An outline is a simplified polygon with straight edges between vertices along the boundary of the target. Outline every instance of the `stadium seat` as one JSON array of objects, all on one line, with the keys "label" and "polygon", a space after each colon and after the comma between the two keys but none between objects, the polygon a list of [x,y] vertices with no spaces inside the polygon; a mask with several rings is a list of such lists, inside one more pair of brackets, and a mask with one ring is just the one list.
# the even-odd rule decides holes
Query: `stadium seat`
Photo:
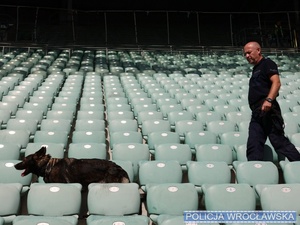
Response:
[{"label": "stadium seat", "polygon": [[148,111],[141,111],[137,113],[137,119],[139,127],[141,127],[143,122],[146,120],[153,120],[157,119],[159,120],[163,120],[163,113],[161,112],[155,111],[149,110],[151,111],[146,110]]},{"label": "stadium seat", "polygon": [[43,131],[65,131],[69,134],[71,132],[72,126],[71,121],[66,119],[43,119],[40,126],[40,130]]},{"label": "stadium seat", "polygon": [[206,126],[206,130],[214,133],[218,136],[219,136],[223,133],[229,132],[233,132],[236,131],[236,123],[232,122],[232,121],[214,120],[215,121],[211,121],[207,122]]},{"label": "stadium seat", "polygon": [[137,131],[115,131],[117,132],[110,133],[110,140],[109,138],[110,145],[110,149],[113,150],[115,145],[117,144],[126,143],[138,143],[142,144],[143,142],[143,138],[141,132]]},{"label": "stadium seat", "polygon": [[5,102],[4,103],[3,98],[0,103],[0,109],[9,110],[11,114],[11,116],[15,116],[17,111],[18,111],[18,104],[13,102]]},{"label": "stadium seat", "polygon": [[230,211],[234,210],[241,211],[248,211],[256,209],[256,201],[255,192],[249,184],[222,183],[224,184],[206,184],[202,185],[204,196],[205,206],[206,210],[210,210],[214,211],[218,210],[223,211]]},{"label": "stadium seat", "polygon": [[248,161],[244,162],[236,161],[233,164],[236,175],[236,179],[237,183],[246,183],[253,187],[254,187],[258,184],[278,184],[279,180],[279,175],[278,170],[276,166],[273,162],[259,161]]},{"label": "stadium seat", "polygon": [[22,150],[23,149],[26,148],[26,147],[30,140],[30,132],[26,130],[10,130],[6,129],[4,130],[0,130],[0,143],[12,143],[20,145]]},{"label": "stadium seat", "polygon": [[185,111],[174,111],[167,113],[167,118],[171,126],[171,128],[174,132],[175,129],[175,126],[176,122],[184,120],[193,120],[193,114],[191,112]]},{"label": "stadium seat", "polygon": [[78,131],[89,131],[100,130],[104,131],[105,129],[105,120],[89,119],[88,118],[86,119],[78,120],[77,118],[75,125],[75,130]]},{"label": "stadium seat", "polygon": [[286,184],[295,183],[300,183],[300,176],[299,171],[300,165],[299,161],[290,162],[288,161],[280,161],[280,166],[283,172],[283,175],[284,181]]},{"label": "stadium seat", "polygon": [[160,144],[172,143],[176,144],[180,144],[180,138],[178,134],[170,131],[154,131],[156,132],[151,132],[148,136],[147,143],[151,153],[154,154],[155,154],[155,148]]},{"label": "stadium seat", "polygon": [[38,124],[38,128],[40,124],[44,117],[43,112],[44,111],[38,110],[32,110],[20,109],[16,112],[15,117],[15,119],[32,120],[37,120]]},{"label": "stadium seat", "polygon": [[157,218],[157,224],[160,225],[182,225],[184,222],[184,216],[179,215],[181,216],[165,215],[159,215]]},{"label": "stadium seat", "polygon": [[0,128],[6,128],[7,122],[10,120],[11,116],[11,111],[7,109],[0,109],[0,121],[2,121]]},{"label": "stadium seat", "polygon": [[121,160],[112,160],[112,162],[113,162],[120,166],[127,172],[130,182],[134,182],[134,170],[133,163],[131,161]]},{"label": "stadium seat", "polygon": [[[108,184],[90,184],[88,192],[88,206],[89,216],[87,219],[87,225],[93,224],[97,221],[102,224],[102,219],[104,222],[106,218],[114,219],[114,221],[122,221],[124,216],[125,221],[128,220],[135,224],[135,220],[139,221],[143,220],[145,222],[137,222],[137,224],[141,223],[148,222],[148,218],[143,215],[139,215],[138,216],[141,204],[139,189],[138,184],[134,183],[120,184],[122,183],[112,183]],[[130,204],[127,203],[130,202]]]},{"label": "stadium seat", "polygon": [[[40,103],[25,102],[25,105],[24,103],[23,109],[29,110],[33,111],[38,110],[43,112],[43,116],[46,116],[48,109],[48,105],[46,103],[38,102]],[[40,120],[39,121],[40,123]]]},{"label": "stadium seat", "polygon": [[87,220],[87,225],[97,225],[95,224],[108,225],[127,224],[144,225],[148,225],[149,223],[149,219],[147,216],[135,215],[131,216],[130,215],[126,216],[109,216],[89,217]]},{"label": "stadium seat", "polygon": [[144,192],[148,192],[146,188],[147,184],[152,184],[173,183],[181,183],[182,181],[182,171],[181,166],[178,161],[168,160],[155,160],[151,161],[140,161],[139,163],[139,167],[138,180],[141,188]]},{"label": "stadium seat", "polygon": [[19,211],[21,203],[21,196],[22,184],[18,183],[13,183],[5,184],[1,183],[0,186],[0,202],[4,203],[5,201],[5,204],[0,204],[0,217],[4,220],[4,224],[11,224],[12,222],[16,217],[19,213]]},{"label": "stadium seat", "polygon": [[194,210],[198,210],[198,194],[193,184],[187,183],[166,183],[162,184],[152,184],[146,185],[147,194],[146,197],[146,207],[149,214],[150,219],[155,223],[157,223],[158,216],[163,214],[170,215],[183,215],[184,211]]},{"label": "stadium seat", "polygon": [[106,136],[105,131],[99,131],[95,130],[97,131],[74,131],[72,134],[72,143],[106,143]]},{"label": "stadium seat", "polygon": [[1,143],[0,146],[0,160],[7,160],[9,159],[14,160],[18,160],[20,156],[20,154],[21,146],[15,143]]},{"label": "stadium seat", "polygon": [[[74,225],[78,224],[78,216],[80,211],[81,201],[81,192],[82,186],[75,183],[71,184],[51,183],[53,184],[37,183],[33,183],[30,187],[27,198],[28,215],[21,215],[17,216],[18,221],[20,224],[24,224],[20,221],[31,221],[31,224],[35,222],[39,219],[46,222],[49,221],[57,221],[56,224],[62,221],[66,221]],[[43,201],[40,200],[43,199]]]},{"label": "stadium seat", "polygon": [[61,111],[63,110],[49,110],[46,115],[46,118],[49,119],[66,119],[72,121],[73,121],[74,117],[73,111],[69,110]]},{"label": "stadium seat", "polygon": [[70,143],[68,151],[68,156],[69,158],[86,159],[96,158],[99,159],[107,159],[107,149],[106,144],[102,143]]},{"label": "stadium seat", "polygon": [[158,110],[159,112],[160,110],[163,114],[164,119],[167,119],[168,118],[168,114],[171,112],[176,112],[177,110],[177,112],[181,111],[179,112],[183,111],[183,107],[179,104],[163,104],[163,106],[162,104]]},{"label": "stadium seat", "polygon": [[40,150],[41,147],[45,146],[47,149],[46,154],[50,154],[53,158],[63,158],[64,156],[64,144],[62,143],[41,142],[35,142],[37,143],[28,143],[28,144],[24,151],[24,155],[25,157],[31,154],[33,154],[37,151]]},{"label": "stadium seat", "polygon": [[51,143],[62,144],[64,147],[65,148],[67,147],[68,139],[68,133],[65,131],[37,131],[35,134],[33,142],[36,143]]},{"label": "stadium seat", "polygon": [[[240,132],[234,131],[230,131],[232,132],[226,132],[220,135],[220,143],[222,144],[226,144],[230,146],[232,148],[233,152],[235,152],[234,149],[236,149],[241,145],[243,145],[247,143],[248,133],[247,131],[238,131]],[[233,160],[236,160],[236,156],[237,155],[233,154]]]},{"label": "stadium seat", "polygon": [[136,180],[138,176],[138,165],[139,161],[146,161],[150,160],[150,152],[148,146],[148,145],[140,143],[120,143],[115,145],[112,154],[112,159],[115,160],[131,161],[133,165],[134,173],[134,179]]},{"label": "stadium seat", "polygon": [[203,194],[202,187],[202,185],[207,184],[217,184],[230,183],[231,181],[231,170],[227,163],[223,161],[188,161],[187,163],[188,179],[189,183],[190,183],[194,184],[197,191],[201,194]]},{"label": "stadium seat", "polygon": [[181,141],[184,142],[185,138],[187,132],[192,131],[197,131],[199,132],[204,130],[203,123],[199,121],[191,120],[180,120],[182,121],[177,121],[175,124],[175,132],[179,134],[180,138]]},{"label": "stadium seat", "polygon": [[220,113],[213,111],[203,111],[196,113],[196,120],[202,122],[203,125],[206,130],[206,125],[207,127],[208,122],[213,121],[218,121],[222,120],[222,117]]},{"label": "stadium seat", "polygon": [[77,118],[78,120],[85,119],[92,119],[103,120],[104,118],[104,112],[100,111],[83,111],[79,110],[78,112],[77,110]]},{"label": "stadium seat", "polygon": [[196,160],[199,161],[217,161],[226,162],[227,164],[228,165],[232,165],[233,160],[233,156],[231,147],[229,145],[223,144],[196,144],[195,146]]},{"label": "stadium seat", "polygon": [[256,187],[255,188],[260,198],[261,206],[262,210],[273,211],[296,211],[297,215],[299,215],[300,211],[300,204],[299,206],[300,197],[299,193],[300,189],[300,184],[296,183],[292,183],[294,184],[276,184],[266,185],[262,184],[256,185]]},{"label": "stadium seat", "polygon": [[110,120],[109,123],[108,127],[110,135],[111,134],[115,132],[125,131],[123,132],[131,131],[138,131],[138,125],[137,120],[133,119],[116,119],[114,120]]},{"label": "stadium seat", "polygon": [[108,121],[108,122],[113,120],[124,119],[122,120],[129,119],[134,119],[134,115],[132,111],[110,111],[110,113],[109,111],[107,115]]},{"label": "stadium seat", "polygon": [[163,143],[165,144],[161,144],[155,145],[155,160],[174,160],[179,162],[183,170],[185,170],[187,169],[186,164],[188,161],[192,160],[192,152],[189,146],[190,145],[185,144],[171,143]]},{"label": "stadium seat", "polygon": [[171,131],[171,127],[169,122],[165,120],[153,119],[155,120],[145,120],[142,124],[141,130],[142,132],[143,137],[146,141],[148,139],[148,135],[153,132],[160,131]]},{"label": "stadium seat", "polygon": [[185,137],[185,141],[184,143],[189,145],[193,153],[195,153],[196,145],[209,144],[217,144],[217,135],[212,132],[208,131],[190,131],[186,133]]},{"label": "stadium seat", "polygon": [[29,174],[25,176],[22,176],[23,171],[15,169],[14,165],[22,161],[18,160],[0,160],[0,183],[8,183],[6,184],[13,183],[18,183],[22,185],[22,187],[21,194],[25,194],[29,189],[29,187],[31,183],[32,178],[32,174]]}]

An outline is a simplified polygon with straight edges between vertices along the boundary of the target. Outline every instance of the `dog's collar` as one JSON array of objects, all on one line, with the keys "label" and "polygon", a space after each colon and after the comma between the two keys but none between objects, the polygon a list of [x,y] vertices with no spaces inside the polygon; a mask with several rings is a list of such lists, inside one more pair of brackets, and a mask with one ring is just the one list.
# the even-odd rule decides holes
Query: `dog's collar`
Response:
[{"label": "dog's collar", "polygon": [[51,158],[47,164],[46,166],[44,179],[46,183],[49,179],[49,176],[53,167],[59,160],[58,158]]}]

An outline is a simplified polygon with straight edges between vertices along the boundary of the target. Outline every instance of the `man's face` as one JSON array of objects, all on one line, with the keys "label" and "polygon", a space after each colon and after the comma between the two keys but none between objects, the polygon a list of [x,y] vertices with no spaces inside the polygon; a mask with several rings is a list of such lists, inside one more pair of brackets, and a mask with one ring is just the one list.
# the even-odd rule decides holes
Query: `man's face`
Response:
[{"label": "man's face", "polygon": [[261,59],[260,48],[252,44],[247,44],[244,48],[244,55],[247,60],[250,64],[256,65],[260,60]]}]

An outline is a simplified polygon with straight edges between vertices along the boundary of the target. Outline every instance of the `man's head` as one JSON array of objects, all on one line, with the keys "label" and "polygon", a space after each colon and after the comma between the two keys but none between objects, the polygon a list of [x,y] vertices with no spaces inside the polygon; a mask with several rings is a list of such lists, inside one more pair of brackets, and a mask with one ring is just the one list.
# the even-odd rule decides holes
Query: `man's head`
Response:
[{"label": "man's head", "polygon": [[258,64],[258,62],[262,59],[261,48],[259,44],[260,43],[254,42],[248,42],[244,47],[244,55],[249,63],[254,65]]}]

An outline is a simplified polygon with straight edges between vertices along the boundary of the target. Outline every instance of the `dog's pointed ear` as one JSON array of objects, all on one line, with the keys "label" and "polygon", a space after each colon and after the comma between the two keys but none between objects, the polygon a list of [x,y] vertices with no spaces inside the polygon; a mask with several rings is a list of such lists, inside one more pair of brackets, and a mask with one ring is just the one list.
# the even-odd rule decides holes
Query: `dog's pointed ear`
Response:
[{"label": "dog's pointed ear", "polygon": [[42,146],[40,150],[36,152],[36,154],[38,157],[42,157],[42,156],[46,155],[46,147],[44,146]]}]

